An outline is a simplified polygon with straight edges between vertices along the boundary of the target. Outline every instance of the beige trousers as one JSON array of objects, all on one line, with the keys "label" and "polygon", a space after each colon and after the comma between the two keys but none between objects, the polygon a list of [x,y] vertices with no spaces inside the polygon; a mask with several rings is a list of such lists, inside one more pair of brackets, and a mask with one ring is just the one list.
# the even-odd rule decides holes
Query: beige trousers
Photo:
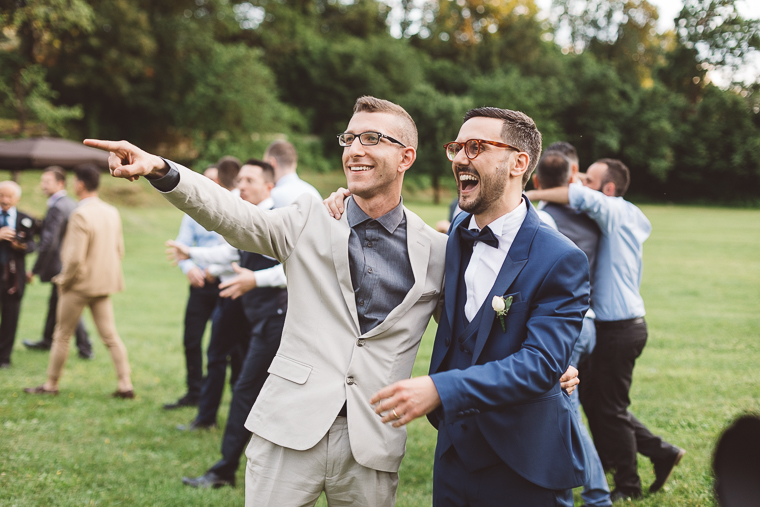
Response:
[{"label": "beige trousers", "polygon": [[394,507],[399,474],[370,469],[358,464],[354,459],[350,447],[346,417],[338,417],[326,435],[315,447],[305,451],[298,451],[280,446],[253,434],[246,451],[247,457],[245,503],[246,507],[305,507],[314,505],[324,490],[329,507]]},{"label": "beige trousers", "polygon": [[69,291],[60,293],[57,309],[57,320],[54,332],[48,371],[48,379],[56,384],[60,378],[69,353],[69,341],[75,330],[81,315],[85,307],[89,306],[100,337],[109,351],[117,373],[119,391],[128,391],[133,389],[130,377],[130,368],[126,349],[117,332],[114,321],[113,307],[109,296],[90,297]]}]

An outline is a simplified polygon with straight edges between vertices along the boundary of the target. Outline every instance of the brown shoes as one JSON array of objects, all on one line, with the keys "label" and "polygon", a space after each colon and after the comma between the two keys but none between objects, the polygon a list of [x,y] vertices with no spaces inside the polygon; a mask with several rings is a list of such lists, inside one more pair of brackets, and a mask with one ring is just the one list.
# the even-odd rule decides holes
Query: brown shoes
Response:
[{"label": "brown shoes", "polygon": [[24,388],[24,392],[31,394],[43,394],[58,395],[60,391],[56,390],[48,390],[44,388],[44,384],[36,387],[30,388]]},{"label": "brown shoes", "polygon": [[133,390],[125,391],[120,391],[117,390],[111,395],[115,398],[128,399],[134,399],[135,395]]}]

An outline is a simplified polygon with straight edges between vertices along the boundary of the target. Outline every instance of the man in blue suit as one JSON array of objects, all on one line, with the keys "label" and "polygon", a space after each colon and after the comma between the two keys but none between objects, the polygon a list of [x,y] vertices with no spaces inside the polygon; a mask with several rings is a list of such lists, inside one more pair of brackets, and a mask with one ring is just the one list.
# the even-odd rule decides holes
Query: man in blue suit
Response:
[{"label": "man in blue suit", "polygon": [[437,333],[428,376],[399,381],[379,391],[371,400],[384,421],[399,426],[425,414],[439,431],[434,466],[433,506],[573,506],[572,489],[586,482],[585,457],[571,403],[558,384],[580,332],[589,297],[587,257],[565,237],[543,224],[522,191],[539,158],[542,137],[531,119],[522,113],[494,108],[481,108],[468,111],[456,141],[445,146],[458,184],[460,214],[451,226],[446,255],[445,302]]}]

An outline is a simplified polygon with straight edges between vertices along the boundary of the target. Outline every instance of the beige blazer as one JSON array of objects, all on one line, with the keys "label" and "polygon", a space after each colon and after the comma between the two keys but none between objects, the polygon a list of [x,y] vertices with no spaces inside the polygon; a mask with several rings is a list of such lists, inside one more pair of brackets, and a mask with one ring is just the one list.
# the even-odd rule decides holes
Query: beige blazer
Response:
[{"label": "beige blazer", "polygon": [[121,220],[116,208],[103,202],[97,196],[83,201],[70,215],[61,249],[62,270],[53,280],[64,291],[73,291],[88,296],[99,296],[108,295],[124,289],[124,281],[121,266],[121,261],[124,255],[124,246]]},{"label": "beige blazer", "polygon": [[442,293],[446,236],[436,232],[406,208],[408,251],[415,283],[400,305],[379,325],[361,335],[349,268],[348,242],[350,230],[345,213],[339,222],[329,216],[321,201],[306,193],[288,207],[264,211],[242,200],[200,175],[176,165],[180,171],[180,184],[172,191],[164,194],[169,201],[208,229],[221,233],[233,246],[273,257],[282,262],[288,279],[288,309],[281,345],[269,369],[270,374],[246,422],[246,427],[257,435],[278,445],[297,450],[306,450],[317,444],[329,430],[343,404],[347,402],[349,439],[354,458],[362,465],[380,471],[397,472],[405,451],[406,430],[381,423],[369,402],[370,397],[380,388],[410,376],[420,340]]}]

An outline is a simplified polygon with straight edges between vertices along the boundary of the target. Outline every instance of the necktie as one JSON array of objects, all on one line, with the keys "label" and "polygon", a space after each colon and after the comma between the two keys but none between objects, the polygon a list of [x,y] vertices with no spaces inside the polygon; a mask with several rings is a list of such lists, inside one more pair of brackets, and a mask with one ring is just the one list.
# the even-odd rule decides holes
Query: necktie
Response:
[{"label": "necktie", "polygon": [[2,226],[3,227],[8,225],[8,223],[9,213],[6,211],[2,211],[2,223],[0,226]]},{"label": "necktie", "polygon": [[479,231],[467,229],[464,225],[460,225],[460,235],[463,242],[472,245],[477,241],[482,242],[494,248],[498,248],[499,242],[492,230],[487,226]]}]

